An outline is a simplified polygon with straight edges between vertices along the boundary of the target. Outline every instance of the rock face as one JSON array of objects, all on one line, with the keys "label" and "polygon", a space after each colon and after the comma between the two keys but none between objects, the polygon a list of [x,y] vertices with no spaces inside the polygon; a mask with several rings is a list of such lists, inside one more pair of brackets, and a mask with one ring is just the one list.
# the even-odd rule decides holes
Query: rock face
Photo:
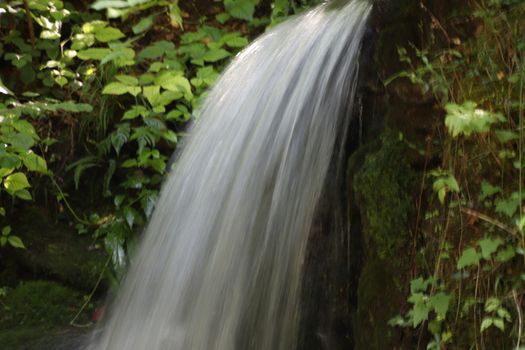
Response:
[{"label": "rock face", "polygon": [[408,79],[397,79],[386,85],[390,77],[406,68],[399,58],[398,47],[422,46],[421,23],[428,18],[427,10],[442,15],[446,9],[454,8],[447,2],[444,7],[440,2],[429,2],[425,11],[418,2],[409,0],[390,1],[376,1],[369,31],[363,43],[357,101],[353,113],[353,121],[349,131],[349,140],[346,148],[347,160],[343,165],[344,171],[334,170],[326,186],[324,199],[319,205],[317,222],[311,235],[305,267],[305,276],[303,288],[304,312],[303,339],[304,349],[355,349],[359,350],[412,349],[417,348],[417,341],[408,332],[389,326],[388,321],[406,310],[407,287],[411,278],[410,258],[413,254],[416,199],[419,189],[424,159],[413,148],[424,149],[437,113],[434,107],[435,101],[429,92],[412,84]]}]

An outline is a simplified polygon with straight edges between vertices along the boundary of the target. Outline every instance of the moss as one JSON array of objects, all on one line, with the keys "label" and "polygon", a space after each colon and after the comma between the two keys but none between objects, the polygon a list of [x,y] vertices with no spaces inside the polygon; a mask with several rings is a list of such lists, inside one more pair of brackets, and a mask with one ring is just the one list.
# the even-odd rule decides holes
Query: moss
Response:
[{"label": "moss", "polygon": [[[17,287],[8,291],[5,297],[0,298],[0,342],[2,350],[16,350],[29,349],[33,350],[56,349],[56,344],[62,343],[69,338],[78,338],[90,328],[80,329],[74,328],[68,325],[80,308],[83,302],[82,295],[78,292],[55,282],[47,281],[30,281],[22,283]],[[82,323],[87,323],[87,317],[84,313],[77,322]]]},{"label": "moss", "polygon": [[367,263],[363,268],[359,282],[358,295],[358,305],[354,320],[355,349],[359,350],[364,349],[370,350],[401,349],[400,336],[399,330],[388,325],[389,320],[399,313],[399,305],[405,298],[404,294],[397,285],[396,276],[399,272],[388,261],[380,260],[375,260]]},{"label": "moss", "polygon": [[[61,282],[74,288],[89,292],[96,283],[100,273],[104,266],[106,258],[101,250],[91,249],[92,239],[86,236],[80,236],[71,228],[59,222],[52,222],[47,212],[40,208],[29,207],[19,212],[12,226],[23,240],[27,248],[26,250],[12,250],[11,259],[15,264],[31,274],[29,277],[33,279],[50,278]],[[5,282],[0,279],[0,283]]]},{"label": "moss", "polygon": [[81,306],[82,299],[79,293],[69,288],[54,282],[46,281],[32,281],[21,283],[18,287],[8,292],[3,302],[3,313],[0,319],[0,324],[6,326],[12,326],[16,325],[50,327],[57,325],[67,325]]},{"label": "moss", "polygon": [[409,225],[412,209],[412,193],[415,182],[415,174],[407,157],[407,147],[399,132],[387,129],[378,139],[361,148],[350,161],[352,169],[360,168],[353,177],[353,192],[359,208],[362,225],[363,248],[365,259],[358,283],[356,312],[353,320],[355,340],[355,349],[404,349],[399,330],[389,326],[387,322],[397,314],[405,302],[403,285],[408,264],[408,256],[404,251],[410,239]]},{"label": "moss", "polygon": [[381,146],[379,150],[367,155],[361,168],[354,176],[354,188],[361,212],[363,223],[363,234],[368,255],[377,256],[382,259],[397,256],[409,237],[408,220],[412,209],[411,196],[415,175],[405,155],[407,153],[405,144],[400,137],[399,133],[388,129],[381,135]]}]

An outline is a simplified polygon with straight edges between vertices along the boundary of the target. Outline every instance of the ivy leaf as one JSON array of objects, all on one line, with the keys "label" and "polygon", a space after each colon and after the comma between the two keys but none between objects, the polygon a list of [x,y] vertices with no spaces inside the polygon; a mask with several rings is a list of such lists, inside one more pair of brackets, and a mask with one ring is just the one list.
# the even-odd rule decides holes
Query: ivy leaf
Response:
[{"label": "ivy leaf", "polygon": [[15,173],[8,176],[4,179],[4,186],[9,193],[13,194],[18,191],[30,187],[30,185],[25,174],[18,172],[19,173]]},{"label": "ivy leaf", "polygon": [[461,269],[465,267],[474,265],[478,265],[480,260],[481,256],[476,250],[476,249],[471,247],[464,250],[460,258],[457,263],[457,269]]},{"label": "ivy leaf", "polygon": [[503,241],[499,238],[495,239],[485,238],[483,239],[478,241],[478,244],[481,248],[481,252],[482,256],[485,260],[489,260],[492,254],[497,251],[497,250],[503,243]]}]

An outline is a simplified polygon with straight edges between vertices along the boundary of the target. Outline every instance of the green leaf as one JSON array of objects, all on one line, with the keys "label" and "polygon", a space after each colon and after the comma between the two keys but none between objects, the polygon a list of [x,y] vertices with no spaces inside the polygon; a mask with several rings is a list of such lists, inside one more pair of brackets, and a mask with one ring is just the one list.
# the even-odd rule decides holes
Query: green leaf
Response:
[{"label": "green leaf", "polygon": [[504,250],[499,251],[497,255],[496,256],[496,260],[503,263],[508,261],[513,258],[516,254],[516,252],[513,246],[512,245],[508,245]]},{"label": "green leaf", "polygon": [[133,49],[126,47],[120,47],[115,49],[110,53],[103,58],[100,63],[103,65],[107,63],[112,62],[118,67],[122,67],[131,65],[135,64],[134,59],[135,55],[135,51]]},{"label": "green leaf", "polygon": [[163,40],[156,42],[152,45],[145,48],[138,54],[138,59],[151,59],[159,57],[171,51],[175,51],[175,45],[171,42]]},{"label": "green leaf", "polygon": [[124,209],[123,207],[123,212],[126,222],[130,228],[132,228],[136,218],[136,212],[133,208],[129,207],[125,207]]},{"label": "green leaf", "polygon": [[498,298],[494,297],[490,297],[485,301],[485,305],[484,310],[489,313],[492,313],[496,311],[501,306],[501,302]]},{"label": "green leaf", "polygon": [[505,326],[504,323],[503,319],[497,318],[493,318],[493,324],[494,326],[502,331],[504,331]]},{"label": "green leaf", "polygon": [[8,242],[11,246],[15,248],[24,249],[26,248],[22,241],[18,236],[11,235],[7,237]]},{"label": "green leaf", "polygon": [[510,218],[512,218],[519,208],[520,202],[519,198],[516,198],[516,196],[511,196],[511,197],[504,199],[500,199],[496,202],[496,206],[495,210],[496,212],[504,215]]},{"label": "green leaf", "polygon": [[189,83],[188,79],[176,72],[165,72],[157,76],[155,80],[155,84],[159,85],[163,88],[170,91],[182,93],[187,99],[191,99],[193,96],[191,89],[190,83]]},{"label": "green leaf", "polygon": [[428,320],[428,316],[429,310],[428,306],[425,302],[424,297],[421,293],[415,293],[417,294],[412,294],[408,300],[414,304],[410,314],[412,317],[413,326],[414,328],[424,321]]},{"label": "green leaf", "polygon": [[3,236],[7,236],[10,235],[10,234],[12,230],[11,226],[7,225],[2,228],[2,234]]},{"label": "green leaf", "polygon": [[516,140],[520,137],[519,136],[516,132],[509,130],[496,130],[495,133],[497,138],[499,142],[504,143],[510,142],[511,141]]},{"label": "green leaf", "polygon": [[32,136],[25,133],[15,133],[6,137],[6,141],[12,145],[14,147],[20,150],[29,150],[35,143],[34,139]]},{"label": "green leaf", "polygon": [[478,241],[478,244],[481,248],[482,253],[482,257],[486,260],[490,260],[492,254],[497,251],[498,248],[503,244],[502,240],[498,238],[496,239],[485,238],[483,239]]},{"label": "green leaf", "polygon": [[101,42],[108,42],[120,39],[121,38],[125,37],[125,36],[119,29],[112,27],[106,27],[99,30],[97,30],[94,34],[96,39]]},{"label": "green leaf", "polygon": [[248,45],[248,40],[237,32],[232,32],[234,33],[228,33],[221,37],[220,42],[225,44],[230,47],[235,48],[240,48],[244,47]]},{"label": "green leaf", "polygon": [[126,159],[121,165],[122,168],[128,168],[135,167],[137,166],[137,162],[136,159]]},{"label": "green leaf", "polygon": [[140,201],[143,211],[148,219],[151,215],[155,206],[156,202],[158,198],[158,193],[154,191],[145,191],[144,195],[141,197]]},{"label": "green leaf", "polygon": [[484,179],[481,184],[481,192],[479,196],[479,200],[482,201],[502,191],[501,187],[497,186],[494,186]]},{"label": "green leaf", "polygon": [[481,256],[476,250],[476,249],[471,247],[464,250],[460,258],[457,263],[457,269],[461,269],[465,267],[474,265],[478,265]]},{"label": "green leaf", "polygon": [[14,95],[14,93],[7,88],[4,84],[1,78],[0,79],[0,94],[9,95]]},{"label": "green leaf", "polygon": [[94,33],[108,26],[108,22],[99,20],[95,20],[93,21],[87,22],[82,25],[82,31],[85,33]]},{"label": "green leaf", "polygon": [[173,143],[177,143],[178,139],[176,134],[174,131],[170,130],[165,130],[167,131],[163,132],[162,136],[165,140]]},{"label": "green leaf", "polygon": [[231,53],[223,49],[214,49],[207,52],[203,55],[202,54],[201,59],[207,62],[216,62],[221,60],[231,55]]},{"label": "green leaf", "polygon": [[128,92],[128,90],[129,86],[124,84],[120,82],[112,82],[105,86],[102,92],[102,94],[118,95],[122,95]]},{"label": "green leaf", "polygon": [[493,325],[493,318],[489,317],[485,317],[482,322],[480,327],[480,331],[482,332],[487,329]]},{"label": "green leaf", "polygon": [[451,296],[442,292],[439,292],[429,298],[429,305],[434,309],[437,314],[443,318],[445,318],[447,312],[449,307],[450,299],[451,301]]},{"label": "green leaf", "polygon": [[153,24],[155,19],[158,15],[159,14],[154,14],[144,18],[135,25],[131,27],[134,34],[139,34],[143,32],[148,30]]},{"label": "green leaf", "polygon": [[258,2],[258,0],[224,0],[224,5],[227,12],[234,17],[248,21],[250,21],[253,19],[253,15],[255,11],[255,6]]},{"label": "green leaf", "polygon": [[20,199],[28,201],[32,200],[32,197],[29,191],[25,189],[21,189],[23,190],[16,191],[14,194],[14,196]]},{"label": "green leaf", "polygon": [[115,79],[127,85],[134,86],[138,85],[138,80],[136,77],[129,75],[117,75],[116,74]]},{"label": "green leaf", "polygon": [[18,191],[26,188],[30,187],[30,185],[25,174],[19,172],[10,175],[4,179],[4,186],[9,193],[13,194]]},{"label": "green leaf", "polygon": [[445,120],[445,124],[454,138],[461,134],[468,136],[474,133],[481,133],[488,132],[492,124],[504,120],[503,116],[500,114],[487,111],[477,108],[477,104],[471,101],[467,101],[461,105],[450,103],[445,106],[447,113]]},{"label": "green leaf", "polygon": [[231,17],[230,14],[223,12],[216,15],[215,18],[220,24],[223,24],[227,22],[230,18]]},{"label": "green leaf", "polygon": [[112,52],[111,49],[105,48],[90,48],[88,49],[79,51],[78,54],[78,58],[82,60],[101,60]]},{"label": "green leaf", "polygon": [[429,284],[429,280],[425,281],[422,277],[418,277],[417,279],[413,279],[410,283],[410,290],[412,294],[419,292],[422,292],[426,290]]},{"label": "green leaf", "polygon": [[143,93],[146,98],[151,105],[154,106],[157,104],[157,99],[159,98],[160,92],[160,86],[156,85],[152,85],[154,86],[145,86],[143,89]]},{"label": "green leaf", "polygon": [[45,160],[40,156],[30,151],[25,155],[23,157],[23,162],[26,167],[29,171],[40,172],[38,173],[46,174],[48,171],[47,164]]},{"label": "green leaf", "polygon": [[14,171],[14,168],[10,167],[12,168],[6,168],[2,167],[1,169],[0,167],[0,178],[2,178],[10,174]]},{"label": "green leaf", "polygon": [[139,116],[139,115],[145,117],[149,114],[148,110],[144,106],[140,105],[135,105],[125,112],[122,119],[125,120],[129,119],[133,119]]}]

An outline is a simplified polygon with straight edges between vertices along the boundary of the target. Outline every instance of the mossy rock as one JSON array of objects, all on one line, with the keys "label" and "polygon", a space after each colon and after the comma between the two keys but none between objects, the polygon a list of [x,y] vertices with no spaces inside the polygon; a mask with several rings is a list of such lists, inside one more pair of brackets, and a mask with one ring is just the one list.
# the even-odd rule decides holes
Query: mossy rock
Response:
[{"label": "mossy rock", "polygon": [[402,342],[402,335],[398,328],[391,327],[387,322],[398,314],[399,314],[400,306],[405,300],[405,296],[398,280],[399,276],[399,270],[393,267],[390,261],[380,260],[376,260],[367,263],[363,269],[359,280],[358,297],[358,305],[356,313],[354,317],[354,341],[356,350],[367,350],[404,349]]},{"label": "mossy rock", "polygon": [[[102,250],[93,248],[91,237],[77,235],[75,230],[59,222],[52,222],[44,209],[33,207],[21,210],[11,224],[14,233],[22,238],[28,249],[12,249],[8,252],[2,252],[2,265],[7,266],[12,270],[14,264],[20,271],[18,279],[26,278],[33,279],[54,279],[79,290],[89,291],[94,287],[105,265],[106,257]],[[14,278],[7,279],[10,274],[4,271],[0,276],[6,275],[6,280],[0,280],[1,284],[9,284]]]},{"label": "mossy rock", "polygon": [[404,280],[408,269],[408,255],[406,251],[411,239],[409,226],[413,211],[412,198],[416,182],[416,175],[407,156],[407,145],[400,132],[387,129],[378,138],[357,151],[349,162],[354,174],[352,181],[353,195],[359,209],[362,226],[362,247],[364,258],[357,289],[357,308],[353,321],[355,349],[377,350],[390,349],[403,349],[400,331],[388,325],[388,321],[397,315],[405,302]]},{"label": "mossy rock", "polygon": [[401,248],[405,245],[409,236],[409,219],[412,209],[411,195],[414,186],[415,174],[406,156],[407,152],[407,147],[400,133],[392,130],[387,130],[381,136],[381,147],[375,152],[366,155],[363,165],[354,177],[353,187],[360,208],[363,225],[363,235],[365,242],[365,249],[368,257],[378,257],[382,259],[390,257],[397,257]]},{"label": "mossy rock", "polygon": [[[0,343],[3,350],[11,349],[15,350],[30,349],[54,349],[67,338],[76,338],[80,339],[87,329],[79,329],[69,326],[70,321],[74,318],[83,303],[82,294],[72,289],[51,281],[29,281],[22,283],[14,289],[8,290],[6,296],[0,299]],[[84,313],[78,321],[86,323],[87,317]]]}]

